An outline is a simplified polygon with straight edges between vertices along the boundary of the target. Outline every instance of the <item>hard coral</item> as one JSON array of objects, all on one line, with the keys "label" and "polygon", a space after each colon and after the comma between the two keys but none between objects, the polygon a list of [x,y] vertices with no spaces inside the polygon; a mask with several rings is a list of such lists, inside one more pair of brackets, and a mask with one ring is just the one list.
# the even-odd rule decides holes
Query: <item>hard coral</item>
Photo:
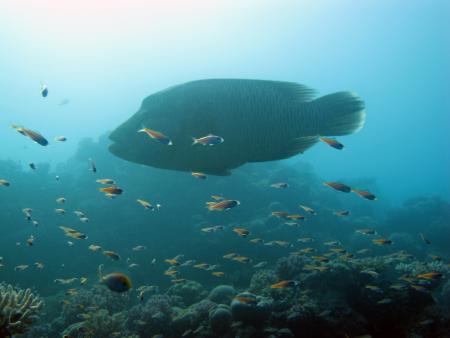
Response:
[{"label": "hard coral", "polygon": [[7,337],[16,334],[21,334],[27,331],[33,322],[37,317],[38,312],[43,305],[43,301],[32,293],[30,289],[25,290],[14,288],[13,286],[1,284],[0,287],[0,337]]}]

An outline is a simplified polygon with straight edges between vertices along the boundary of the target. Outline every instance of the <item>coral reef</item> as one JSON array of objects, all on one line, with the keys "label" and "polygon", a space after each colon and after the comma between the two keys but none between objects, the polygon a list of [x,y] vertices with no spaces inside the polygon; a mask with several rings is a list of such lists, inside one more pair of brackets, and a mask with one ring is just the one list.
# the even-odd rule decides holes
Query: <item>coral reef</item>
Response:
[{"label": "coral reef", "polygon": [[183,305],[187,306],[199,301],[206,296],[206,292],[201,284],[195,281],[190,280],[183,283],[176,284],[170,287],[167,293],[172,296],[176,296],[180,297],[181,301],[182,301]]},{"label": "coral reef", "polygon": [[15,288],[10,285],[0,284],[0,337],[7,337],[13,335],[25,333],[37,318],[40,310],[44,303],[40,298],[32,293],[30,289],[23,290]]},{"label": "coral reef", "polygon": [[229,331],[231,327],[232,321],[233,319],[230,307],[222,304],[221,304],[216,307],[210,311],[209,318],[209,322],[212,330],[215,334],[222,335]]},{"label": "coral reef", "polygon": [[129,330],[138,334],[143,337],[150,337],[157,334],[171,335],[171,331],[170,326],[172,313],[172,309],[170,297],[166,295],[153,295],[143,304],[134,305],[128,312],[127,317],[127,326]]},{"label": "coral reef", "polygon": [[231,301],[236,294],[237,292],[234,288],[233,286],[227,285],[218,285],[210,291],[208,298],[212,301],[218,304],[230,304]]},{"label": "coral reef", "polygon": [[273,270],[266,269],[260,270],[254,273],[251,279],[249,289],[250,292],[260,295],[266,295],[269,291],[268,287],[278,281],[278,278],[276,274]]}]

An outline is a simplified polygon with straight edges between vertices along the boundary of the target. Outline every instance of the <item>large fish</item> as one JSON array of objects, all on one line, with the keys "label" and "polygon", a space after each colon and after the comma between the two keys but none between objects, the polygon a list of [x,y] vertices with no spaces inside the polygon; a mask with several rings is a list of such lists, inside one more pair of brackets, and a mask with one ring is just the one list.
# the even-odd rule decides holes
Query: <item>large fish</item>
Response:
[{"label": "large fish", "polygon": [[[138,112],[111,133],[110,138],[113,142],[108,149],[115,155],[129,161],[159,168],[186,171],[200,172],[216,175],[229,175],[231,170],[249,162],[260,162],[284,159],[302,153],[316,143],[323,136],[339,136],[353,133],[362,128],[365,118],[363,101],[353,92],[339,92],[314,99],[315,91],[298,83],[258,80],[226,79],[211,79],[190,82],[172,87],[149,96],[143,102]],[[202,147],[192,146],[192,138],[211,134],[223,137],[224,142],[213,147]],[[144,127],[159,131],[171,139],[173,145],[169,146],[153,140],[139,132]]]}]

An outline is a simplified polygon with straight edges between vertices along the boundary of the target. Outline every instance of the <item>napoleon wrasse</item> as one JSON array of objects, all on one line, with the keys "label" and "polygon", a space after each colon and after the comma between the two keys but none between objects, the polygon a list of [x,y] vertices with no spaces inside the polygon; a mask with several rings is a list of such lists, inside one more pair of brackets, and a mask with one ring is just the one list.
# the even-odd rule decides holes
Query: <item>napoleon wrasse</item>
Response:
[{"label": "napoleon wrasse", "polygon": [[[149,96],[143,101],[140,110],[110,134],[110,138],[113,142],[108,149],[115,155],[129,161],[154,167],[174,170],[200,172],[215,175],[229,175],[231,170],[249,162],[261,162],[285,159],[303,152],[318,142],[320,137],[352,134],[362,128],[365,119],[364,102],[353,92],[339,92],[316,98],[314,90],[298,83],[258,80],[228,79],[211,79],[190,82],[172,87]],[[198,147],[192,145],[192,138],[212,134],[223,138],[224,142],[213,147]],[[170,146],[153,140],[138,131],[144,128],[150,128],[164,133],[174,143]]]}]

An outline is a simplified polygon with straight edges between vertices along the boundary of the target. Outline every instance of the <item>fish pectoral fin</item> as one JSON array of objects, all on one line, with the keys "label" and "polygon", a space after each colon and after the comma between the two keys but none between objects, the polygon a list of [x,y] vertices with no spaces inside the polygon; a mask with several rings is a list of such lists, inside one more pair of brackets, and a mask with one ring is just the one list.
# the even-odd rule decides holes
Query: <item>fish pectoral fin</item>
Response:
[{"label": "fish pectoral fin", "polygon": [[318,142],[319,138],[318,136],[304,136],[306,137],[301,137],[297,138],[292,141],[288,150],[288,152],[292,155],[300,153],[302,153],[311,147],[316,143]]}]

